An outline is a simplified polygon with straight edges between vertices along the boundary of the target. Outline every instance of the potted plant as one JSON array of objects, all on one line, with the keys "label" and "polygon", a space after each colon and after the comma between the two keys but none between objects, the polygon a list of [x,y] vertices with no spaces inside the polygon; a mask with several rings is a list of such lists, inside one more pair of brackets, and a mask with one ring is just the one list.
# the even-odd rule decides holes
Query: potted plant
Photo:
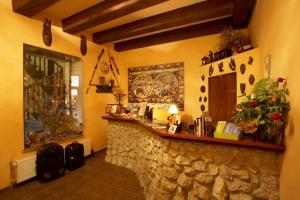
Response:
[{"label": "potted plant", "polygon": [[275,81],[268,79],[263,79],[255,84],[253,90],[249,95],[245,95],[245,99],[239,104],[236,107],[236,112],[233,121],[237,124],[243,129],[245,133],[256,133],[258,128],[261,128],[261,139],[271,141],[278,143],[282,143],[283,139],[284,131],[287,124],[288,118],[288,114],[290,107],[289,103],[285,97],[290,94],[286,86],[286,80],[282,78],[279,78]]}]

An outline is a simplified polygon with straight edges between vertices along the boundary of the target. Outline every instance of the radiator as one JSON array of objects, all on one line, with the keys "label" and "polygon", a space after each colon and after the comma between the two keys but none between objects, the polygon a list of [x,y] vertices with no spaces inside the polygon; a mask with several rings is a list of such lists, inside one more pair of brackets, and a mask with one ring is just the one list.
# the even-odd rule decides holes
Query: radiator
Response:
[{"label": "radiator", "polygon": [[[14,186],[20,183],[35,177],[36,175],[36,155],[23,159],[17,160],[15,160],[11,162],[11,177],[12,181],[11,182],[12,186]],[[85,157],[91,155],[91,142],[89,139],[85,139],[87,140],[78,141],[84,145],[84,155]]]}]

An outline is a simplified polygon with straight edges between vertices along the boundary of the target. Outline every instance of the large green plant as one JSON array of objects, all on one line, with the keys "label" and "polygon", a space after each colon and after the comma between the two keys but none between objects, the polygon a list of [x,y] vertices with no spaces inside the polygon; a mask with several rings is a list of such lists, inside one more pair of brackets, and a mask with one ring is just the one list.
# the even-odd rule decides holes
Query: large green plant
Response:
[{"label": "large green plant", "polygon": [[274,124],[278,124],[279,121],[283,128],[287,125],[288,114],[290,107],[289,103],[285,97],[290,94],[286,86],[286,80],[282,78],[278,78],[276,82],[270,79],[263,79],[259,81],[255,84],[252,92],[248,95],[244,95],[244,99],[241,103],[236,106],[236,112],[233,120],[236,124],[240,125],[246,122],[255,122],[255,126],[261,126],[263,129],[263,133],[267,135],[270,139],[272,136],[272,132]]}]

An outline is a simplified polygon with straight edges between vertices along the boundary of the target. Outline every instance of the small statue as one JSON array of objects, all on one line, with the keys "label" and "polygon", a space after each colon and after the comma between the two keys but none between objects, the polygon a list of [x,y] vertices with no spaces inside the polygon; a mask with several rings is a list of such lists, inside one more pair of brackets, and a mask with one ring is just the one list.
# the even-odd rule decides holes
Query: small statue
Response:
[{"label": "small statue", "polygon": [[46,18],[43,24],[43,40],[45,45],[47,46],[51,46],[52,42],[51,24],[51,20],[50,20]]},{"label": "small statue", "polygon": [[202,65],[205,65],[209,63],[209,57],[205,56],[202,58]]},{"label": "small statue", "polygon": [[213,55],[214,55],[212,51],[209,51],[209,57],[211,64],[214,60]]}]

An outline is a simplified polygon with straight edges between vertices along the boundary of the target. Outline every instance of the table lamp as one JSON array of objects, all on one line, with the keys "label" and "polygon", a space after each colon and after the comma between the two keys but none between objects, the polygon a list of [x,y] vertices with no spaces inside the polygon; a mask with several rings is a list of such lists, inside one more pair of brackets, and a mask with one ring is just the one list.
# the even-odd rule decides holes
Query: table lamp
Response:
[{"label": "table lamp", "polygon": [[168,110],[169,114],[170,114],[172,115],[168,116],[168,122],[169,120],[168,124],[169,126],[172,125],[176,124],[176,114],[178,114],[178,109],[175,104],[174,104],[170,105],[170,106]]}]

